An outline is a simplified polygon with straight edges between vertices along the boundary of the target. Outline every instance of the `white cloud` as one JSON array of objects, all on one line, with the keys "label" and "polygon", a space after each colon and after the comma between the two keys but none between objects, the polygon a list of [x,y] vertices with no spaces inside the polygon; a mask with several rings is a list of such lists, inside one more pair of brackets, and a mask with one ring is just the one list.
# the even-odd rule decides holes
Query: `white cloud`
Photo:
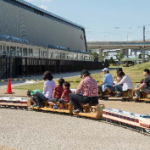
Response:
[{"label": "white cloud", "polygon": [[47,6],[43,5],[40,5],[39,7],[46,10],[48,9]]},{"label": "white cloud", "polygon": [[[48,10],[47,4],[46,6],[45,4],[46,2],[50,2],[54,0],[41,0],[42,4],[37,6],[43,9]],[[24,0],[30,3],[33,3],[33,1],[35,5],[35,2],[39,2],[39,0]]]}]

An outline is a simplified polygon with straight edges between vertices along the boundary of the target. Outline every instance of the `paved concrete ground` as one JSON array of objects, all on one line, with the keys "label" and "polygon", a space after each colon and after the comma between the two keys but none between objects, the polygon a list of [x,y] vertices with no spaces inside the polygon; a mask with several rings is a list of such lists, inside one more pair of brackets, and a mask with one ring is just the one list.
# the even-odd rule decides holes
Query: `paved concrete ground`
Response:
[{"label": "paved concrete ground", "polygon": [[[54,78],[55,79],[62,78],[60,77],[64,78],[78,76],[80,75],[80,72],[74,72],[70,73],[62,73],[58,74],[57,72],[57,74],[53,74]],[[26,84],[25,81],[11,81],[12,87],[15,86],[21,85],[25,85]],[[24,79],[30,79],[28,80],[34,79],[34,80],[38,79],[43,80],[43,75],[39,75],[41,76],[37,76],[25,77],[21,78]],[[0,82],[0,89],[6,88],[7,84],[7,82]],[[100,70],[92,70],[94,71],[90,71],[90,73],[98,73],[102,71]]]},{"label": "paved concrete ground", "polygon": [[[54,79],[58,79],[62,77],[63,78],[70,78],[76,76],[80,76],[80,72],[73,72],[71,73],[65,73],[57,74],[53,74],[54,78]],[[0,82],[0,96],[6,96],[4,93],[6,92],[7,86],[7,82]],[[14,94],[15,92],[14,96],[19,96],[23,97],[26,96],[26,90],[19,90],[13,89]],[[29,84],[24,81],[11,81],[12,88],[13,87],[23,85],[27,85]],[[31,80],[32,79],[36,80],[37,79],[42,80],[43,78],[43,76],[41,75],[39,76],[25,77],[21,79],[27,79]],[[90,71],[90,73],[98,73],[102,71],[100,70],[92,70],[94,71]],[[36,83],[38,83],[37,81]]]},{"label": "paved concrete ground", "polygon": [[46,113],[30,111],[16,110],[4,109],[0,109],[0,145],[4,145],[15,149],[24,150],[73,150],[129,150],[150,150],[150,137],[141,134],[133,131],[112,125],[93,120],[81,118],[72,117],[70,116],[50,113]]}]

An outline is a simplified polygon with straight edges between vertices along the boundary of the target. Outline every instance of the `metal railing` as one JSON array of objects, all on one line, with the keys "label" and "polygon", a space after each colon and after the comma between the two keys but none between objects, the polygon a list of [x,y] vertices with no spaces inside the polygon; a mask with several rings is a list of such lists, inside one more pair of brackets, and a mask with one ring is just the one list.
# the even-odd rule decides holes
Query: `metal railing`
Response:
[{"label": "metal railing", "polygon": [[[109,64],[105,62],[82,61],[64,60],[56,60],[46,59],[32,58],[10,57],[5,57],[5,61],[4,58],[0,58],[0,62],[2,62],[2,64],[0,67],[0,79],[13,78],[19,78],[23,76],[29,76],[40,75],[44,73],[46,71],[50,71],[53,73],[58,73],[73,72],[80,71],[84,69],[93,70],[102,69],[109,66]],[[4,65],[5,67],[5,68],[3,67]]]}]

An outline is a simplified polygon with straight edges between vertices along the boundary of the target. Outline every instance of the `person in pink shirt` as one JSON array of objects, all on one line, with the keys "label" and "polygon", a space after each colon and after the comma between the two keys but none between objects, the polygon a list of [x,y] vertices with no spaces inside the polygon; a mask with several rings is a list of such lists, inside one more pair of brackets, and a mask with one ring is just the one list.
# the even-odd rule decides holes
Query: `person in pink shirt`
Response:
[{"label": "person in pink shirt", "polygon": [[79,85],[75,93],[74,95],[74,93],[70,93],[69,96],[71,102],[74,107],[74,112],[79,113],[79,112],[83,112],[83,107],[82,109],[81,103],[85,104],[88,103],[91,105],[97,105],[98,103],[98,90],[97,83],[90,75],[89,71],[84,69],[83,71],[82,69],[81,76],[82,80]]}]

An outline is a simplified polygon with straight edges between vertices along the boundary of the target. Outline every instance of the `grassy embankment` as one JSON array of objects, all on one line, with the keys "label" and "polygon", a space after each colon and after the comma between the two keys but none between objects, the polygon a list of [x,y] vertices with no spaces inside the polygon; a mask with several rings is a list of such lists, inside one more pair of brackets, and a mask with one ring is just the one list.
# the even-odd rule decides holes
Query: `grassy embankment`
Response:
[{"label": "grassy embankment", "polygon": [[[139,64],[137,64],[137,65],[125,68],[123,68],[124,72],[131,78],[132,82],[137,82],[141,79],[144,78],[142,72],[143,74],[143,70],[146,68],[150,69],[150,62],[147,63]],[[29,90],[30,88],[30,90],[37,89],[41,89],[42,91],[43,86],[43,82],[41,82],[39,83],[27,85],[22,86],[14,87],[14,89]],[[102,81],[103,77],[103,73],[95,73],[97,74],[92,74],[92,77],[97,81]],[[64,80],[69,81],[79,81],[82,79],[79,77],[74,77],[72,78],[67,78]],[[71,88],[77,88],[77,85],[80,83],[71,83]],[[116,75],[116,70],[114,70],[112,71],[109,72],[114,76]],[[57,85],[57,80],[56,83]]]}]

